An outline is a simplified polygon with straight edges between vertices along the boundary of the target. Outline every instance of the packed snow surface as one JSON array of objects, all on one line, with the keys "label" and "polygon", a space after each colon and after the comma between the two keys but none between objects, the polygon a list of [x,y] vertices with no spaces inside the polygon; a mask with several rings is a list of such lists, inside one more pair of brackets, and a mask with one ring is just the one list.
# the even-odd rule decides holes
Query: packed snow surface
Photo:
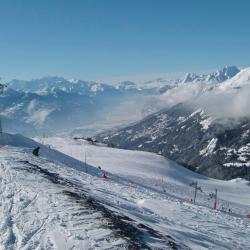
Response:
[{"label": "packed snow surface", "polygon": [[[0,139],[0,144],[4,145],[0,150],[0,232],[0,249],[145,249],[247,249],[250,244],[250,219],[245,217],[250,211],[250,187],[248,182],[243,180],[225,181],[210,179],[194,173],[163,157],[150,153],[110,148],[98,143],[94,145],[81,139],[75,139],[54,137],[37,139],[40,143],[48,146],[41,145],[40,156],[36,157],[32,155],[32,149],[39,143],[17,135],[1,134]],[[217,188],[219,200],[217,210],[212,209],[214,199],[209,199],[209,194]],[[196,204],[192,203],[194,188],[189,185],[197,181],[203,192],[198,191]],[[101,178],[104,172],[107,178]]]}]

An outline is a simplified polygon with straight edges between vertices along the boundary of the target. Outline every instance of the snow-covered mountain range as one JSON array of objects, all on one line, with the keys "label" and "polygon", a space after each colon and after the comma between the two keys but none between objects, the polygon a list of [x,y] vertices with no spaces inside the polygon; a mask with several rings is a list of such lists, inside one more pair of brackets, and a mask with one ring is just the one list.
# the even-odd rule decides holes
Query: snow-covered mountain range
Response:
[{"label": "snow-covered mountain range", "polygon": [[0,114],[2,118],[3,127],[5,131],[14,132],[19,132],[24,134],[31,135],[54,133],[69,133],[73,131],[76,133],[95,133],[118,125],[122,125],[137,121],[147,115],[157,111],[163,107],[168,107],[192,97],[195,92],[197,94],[212,89],[223,81],[233,76],[239,72],[238,68],[231,66],[211,74],[203,75],[188,74],[186,77],[178,79],[169,79],[159,78],[145,82],[136,82],[126,81],[111,85],[102,83],[72,79],[68,80],[61,77],[46,77],[30,81],[14,80],[8,83],[8,87],[3,96],[0,97]]},{"label": "snow-covered mountain range", "polygon": [[218,83],[223,82],[233,77],[241,71],[236,67],[234,66],[228,66],[220,70],[216,70],[218,71],[208,74],[206,74],[198,75],[194,73],[187,73],[184,78],[182,82],[184,83],[193,82],[203,82],[207,83],[209,82],[214,83]]},{"label": "snow-covered mountain range", "polygon": [[114,85],[83,81],[74,79],[68,80],[57,77],[46,77],[41,79],[29,81],[22,81],[14,80],[9,83],[7,89],[1,97],[0,108],[4,131],[15,132],[31,135],[62,133],[67,134],[87,135],[92,134],[115,127],[121,128],[132,122],[136,123],[126,128],[100,136],[99,138],[108,140],[121,147],[152,151],[168,157],[200,173],[217,178],[226,179],[238,177],[250,178],[249,167],[250,169],[249,132],[250,126],[249,120],[250,68],[241,69],[231,66],[209,74],[188,74],[182,78],[173,80],[169,79],[159,78],[150,81],[137,83],[129,81],[125,81]]},{"label": "snow-covered mountain range", "polygon": [[[164,93],[163,96],[169,101],[178,99],[181,103],[160,111],[145,118],[141,121],[124,128],[105,133],[96,138],[111,143],[123,148],[142,150],[154,152],[172,159],[193,170],[205,175],[222,179],[229,179],[239,177],[250,179],[250,115],[249,108],[250,102],[249,98],[250,90],[250,68],[239,71],[234,77],[222,82],[217,81],[223,77],[218,77],[219,73],[213,74],[216,81],[210,81],[211,77],[206,77],[207,81],[200,81],[201,77],[193,77],[193,81],[181,85]],[[231,67],[229,72],[224,75],[230,75]],[[233,73],[238,71],[233,68]],[[221,72],[228,72],[224,70]]]},{"label": "snow-covered mountain range", "polygon": [[91,82],[85,82],[77,80],[67,80],[63,78],[53,77],[48,77],[37,80],[27,81],[19,81],[15,80],[9,83],[7,89],[1,99],[0,106],[1,114],[3,121],[3,128],[8,131],[13,132],[18,132],[31,135],[52,133],[69,132],[79,127],[105,120],[109,113],[119,105],[134,98],[134,94],[139,94],[137,90],[132,88],[126,89],[123,85],[114,87],[110,85]]}]

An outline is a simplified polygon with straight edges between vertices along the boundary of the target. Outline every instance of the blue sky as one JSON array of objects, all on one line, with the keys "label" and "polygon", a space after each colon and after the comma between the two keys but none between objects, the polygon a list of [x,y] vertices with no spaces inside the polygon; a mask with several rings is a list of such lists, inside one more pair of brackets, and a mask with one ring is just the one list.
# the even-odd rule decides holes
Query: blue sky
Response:
[{"label": "blue sky", "polygon": [[219,68],[227,65],[250,66],[249,50],[250,46],[250,1],[237,0],[233,1],[229,0],[171,0],[71,0],[0,0],[0,75],[5,79],[27,79],[51,75],[89,79],[109,79],[120,76],[130,78],[134,75],[148,75],[173,72],[196,71]]}]

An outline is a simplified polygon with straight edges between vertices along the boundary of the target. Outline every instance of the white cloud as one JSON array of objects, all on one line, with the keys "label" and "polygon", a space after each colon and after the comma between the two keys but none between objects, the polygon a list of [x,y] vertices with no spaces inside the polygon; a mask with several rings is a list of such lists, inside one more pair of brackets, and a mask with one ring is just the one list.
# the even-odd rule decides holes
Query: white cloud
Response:
[{"label": "white cloud", "polygon": [[50,114],[50,113],[54,111],[54,109],[39,109],[41,110],[37,110],[33,112],[30,116],[25,119],[27,123],[33,123],[35,125],[41,125],[39,126],[43,125],[47,118]]},{"label": "white cloud", "polygon": [[218,118],[233,118],[237,119],[246,117],[250,117],[250,97],[249,99],[250,93],[250,86],[246,86],[239,89],[231,89],[226,91],[216,92],[207,93],[202,95],[194,101],[193,99],[193,104],[202,108],[209,114]]},{"label": "white cloud", "polygon": [[199,84],[180,84],[182,85],[178,85],[178,87],[171,89],[165,93],[160,97],[160,101],[168,107],[171,106],[191,100],[196,97],[198,96],[201,91],[201,86],[200,88]]},{"label": "white cloud", "polygon": [[2,115],[6,117],[10,117],[9,118],[15,115],[16,112],[20,110],[23,106],[25,104],[21,103],[19,104],[18,104],[14,106],[6,108],[5,110],[0,113]]},{"label": "white cloud", "polygon": [[233,119],[238,120],[242,118],[250,117],[250,85],[243,85],[239,88],[231,88],[224,90],[218,88],[214,85],[207,85],[200,83],[192,83],[190,84],[180,84],[179,86],[169,90],[165,93],[157,98],[154,105],[159,105],[163,108],[168,108],[175,105],[179,103],[185,103],[193,108],[200,108],[207,112],[210,116],[221,119]]},{"label": "white cloud", "polygon": [[27,111],[29,114],[33,112],[34,111],[37,104],[37,103],[35,99],[34,99],[31,101],[30,102],[27,107]]}]

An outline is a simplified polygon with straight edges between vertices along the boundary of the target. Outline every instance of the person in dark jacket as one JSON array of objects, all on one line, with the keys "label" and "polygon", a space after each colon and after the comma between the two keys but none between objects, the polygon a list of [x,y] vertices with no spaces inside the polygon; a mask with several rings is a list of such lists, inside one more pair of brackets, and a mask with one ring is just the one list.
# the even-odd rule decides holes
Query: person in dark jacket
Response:
[{"label": "person in dark jacket", "polygon": [[32,153],[34,154],[32,155],[39,156],[39,153],[40,147],[38,147],[34,149]]}]

